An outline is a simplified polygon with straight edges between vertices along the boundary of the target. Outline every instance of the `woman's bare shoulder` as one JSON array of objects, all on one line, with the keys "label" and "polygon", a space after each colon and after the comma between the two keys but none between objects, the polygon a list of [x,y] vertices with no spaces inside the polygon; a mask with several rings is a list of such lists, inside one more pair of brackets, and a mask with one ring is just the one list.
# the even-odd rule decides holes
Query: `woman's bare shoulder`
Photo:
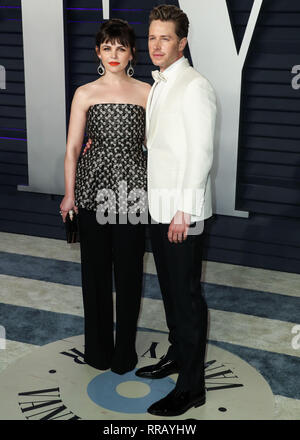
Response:
[{"label": "woman's bare shoulder", "polygon": [[97,95],[101,93],[101,87],[102,87],[98,80],[93,81],[80,86],[76,89],[74,94],[73,101],[76,101],[80,106],[84,108],[88,108]]},{"label": "woman's bare shoulder", "polygon": [[146,103],[147,101],[148,96],[150,92],[151,86],[149,83],[143,81],[135,80],[135,85],[137,94],[142,97],[143,102]]},{"label": "woman's bare shoulder", "polygon": [[149,91],[151,89],[151,85],[147,82],[142,81],[138,80],[135,79],[136,83],[136,85],[140,87],[146,91]]},{"label": "woman's bare shoulder", "polygon": [[79,95],[84,98],[84,97],[88,97],[93,94],[101,88],[101,84],[98,78],[98,80],[93,81],[80,86],[76,89],[75,93],[78,95]]}]

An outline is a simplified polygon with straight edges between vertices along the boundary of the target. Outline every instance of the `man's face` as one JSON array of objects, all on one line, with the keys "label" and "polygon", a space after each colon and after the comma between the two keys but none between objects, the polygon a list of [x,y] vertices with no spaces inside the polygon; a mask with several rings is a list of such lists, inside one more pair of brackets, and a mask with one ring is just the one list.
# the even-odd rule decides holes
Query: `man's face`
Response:
[{"label": "man's face", "polygon": [[159,66],[162,73],[166,69],[183,55],[183,50],[187,42],[186,37],[180,40],[176,34],[175,29],[175,23],[172,21],[165,21],[155,20],[150,23],[149,32],[148,45],[150,57],[154,65]]}]

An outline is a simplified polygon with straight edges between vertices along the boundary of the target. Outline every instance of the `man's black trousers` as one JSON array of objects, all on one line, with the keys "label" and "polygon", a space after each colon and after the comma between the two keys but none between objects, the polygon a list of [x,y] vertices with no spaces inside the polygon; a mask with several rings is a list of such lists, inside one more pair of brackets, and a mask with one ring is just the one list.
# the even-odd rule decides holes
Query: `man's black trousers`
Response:
[{"label": "man's black trousers", "polygon": [[181,243],[170,243],[168,239],[169,224],[153,223],[152,219],[150,226],[151,243],[166,314],[166,319],[169,330],[169,338],[170,346],[165,358],[175,360],[179,363],[180,371],[176,386],[177,390],[195,392],[202,391],[204,387],[204,363],[207,335],[207,305],[201,291],[201,278],[203,247],[203,235],[188,235],[187,239]]}]

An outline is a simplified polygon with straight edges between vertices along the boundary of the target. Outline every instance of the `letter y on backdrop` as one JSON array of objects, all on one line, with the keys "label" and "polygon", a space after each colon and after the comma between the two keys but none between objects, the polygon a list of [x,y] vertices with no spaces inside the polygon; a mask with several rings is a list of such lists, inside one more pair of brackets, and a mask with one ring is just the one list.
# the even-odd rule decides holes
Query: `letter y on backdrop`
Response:
[{"label": "letter y on backdrop", "polygon": [[214,163],[212,173],[213,194],[214,202],[214,212],[218,214],[247,217],[248,213],[235,210],[236,177],[237,169],[238,144],[240,111],[240,102],[242,79],[242,72],[253,34],[261,8],[263,0],[254,0],[247,26],[239,53],[236,48],[228,10],[226,0],[179,0],[180,7],[187,13],[190,23],[189,46],[194,67],[209,80],[216,92],[218,111],[216,126]]}]

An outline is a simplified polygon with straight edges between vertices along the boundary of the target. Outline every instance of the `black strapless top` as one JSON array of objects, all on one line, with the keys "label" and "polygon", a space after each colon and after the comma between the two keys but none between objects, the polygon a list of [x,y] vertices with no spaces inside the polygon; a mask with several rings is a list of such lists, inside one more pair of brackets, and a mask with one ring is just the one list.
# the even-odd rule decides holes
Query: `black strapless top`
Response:
[{"label": "black strapless top", "polygon": [[[128,208],[135,204],[134,200],[140,200],[145,209],[146,199],[142,203],[140,196],[147,191],[147,157],[142,147],[145,135],[145,109],[141,106],[133,104],[123,104],[106,103],[93,105],[88,109],[87,120],[87,135],[93,142],[91,148],[83,155],[79,159],[76,172],[75,193],[75,205],[92,211],[99,209],[99,204],[96,199],[99,190],[101,190],[101,200],[104,194],[109,195],[105,207],[109,206],[109,212],[126,213]],[[115,195],[115,201],[111,195],[111,190]]]}]

